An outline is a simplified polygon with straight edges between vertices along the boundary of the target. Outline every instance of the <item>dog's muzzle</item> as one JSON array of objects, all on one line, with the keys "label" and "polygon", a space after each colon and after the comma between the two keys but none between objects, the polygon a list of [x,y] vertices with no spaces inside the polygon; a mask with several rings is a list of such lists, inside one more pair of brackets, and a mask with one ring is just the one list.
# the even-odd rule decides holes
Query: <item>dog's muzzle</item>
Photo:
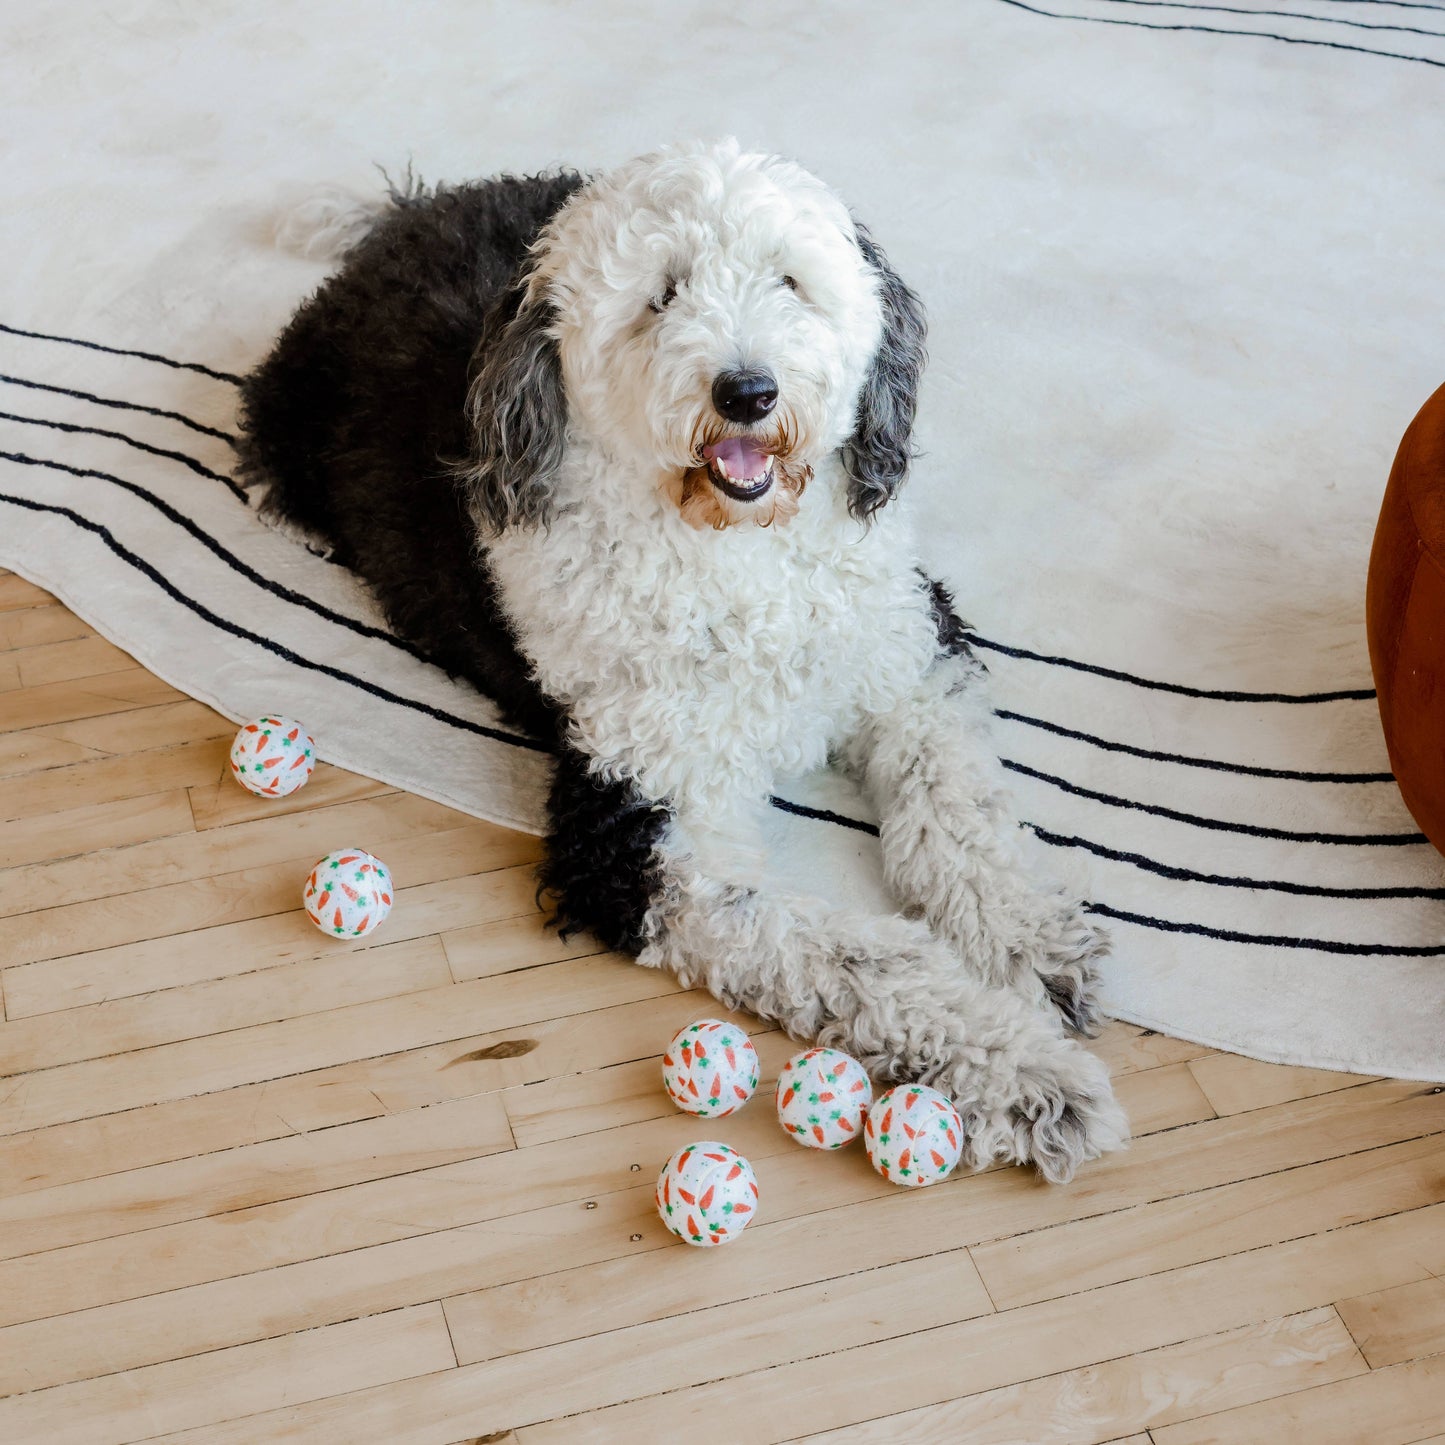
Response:
[{"label": "dog's muzzle", "polygon": [[765,495],[773,484],[775,458],[750,437],[735,436],[704,446],[701,452],[710,482],[722,493],[738,502],[753,502]]}]

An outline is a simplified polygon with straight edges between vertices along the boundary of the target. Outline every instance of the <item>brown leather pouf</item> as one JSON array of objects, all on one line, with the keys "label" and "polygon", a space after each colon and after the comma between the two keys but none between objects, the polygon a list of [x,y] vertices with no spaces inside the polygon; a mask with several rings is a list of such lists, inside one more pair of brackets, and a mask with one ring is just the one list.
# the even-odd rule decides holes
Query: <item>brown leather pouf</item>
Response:
[{"label": "brown leather pouf", "polygon": [[1409,427],[1400,445],[1386,490],[1372,549],[1366,599],[1366,619],[1372,668],[1391,765],[1405,802],[1424,833],[1445,853],[1445,390],[1444,386],[1431,397]]}]

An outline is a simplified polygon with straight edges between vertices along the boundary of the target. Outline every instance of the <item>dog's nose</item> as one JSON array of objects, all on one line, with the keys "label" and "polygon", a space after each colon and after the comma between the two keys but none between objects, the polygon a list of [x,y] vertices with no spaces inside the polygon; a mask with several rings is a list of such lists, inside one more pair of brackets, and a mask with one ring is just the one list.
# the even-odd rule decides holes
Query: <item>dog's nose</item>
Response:
[{"label": "dog's nose", "polygon": [[760,421],[772,411],[778,398],[778,388],[775,378],[767,371],[760,369],[721,372],[715,379],[711,394],[714,407],[726,420],[741,424],[752,424]]}]

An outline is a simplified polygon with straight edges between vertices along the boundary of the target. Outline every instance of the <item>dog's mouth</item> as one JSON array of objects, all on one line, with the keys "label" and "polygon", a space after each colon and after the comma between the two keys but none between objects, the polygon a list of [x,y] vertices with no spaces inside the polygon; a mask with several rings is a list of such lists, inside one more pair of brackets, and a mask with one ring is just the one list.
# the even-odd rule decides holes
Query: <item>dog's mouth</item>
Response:
[{"label": "dog's mouth", "polygon": [[680,472],[668,471],[664,476],[664,489],[689,527],[721,530],[738,526],[766,528],[787,523],[798,512],[800,499],[812,475],[812,468],[798,456],[798,435],[785,416],[766,431],[719,437],[694,434],[690,465]]},{"label": "dog's mouth", "polygon": [[705,446],[701,449],[701,457],[712,485],[725,495],[739,502],[751,502],[763,497],[773,485],[775,456],[748,436],[733,436]]}]

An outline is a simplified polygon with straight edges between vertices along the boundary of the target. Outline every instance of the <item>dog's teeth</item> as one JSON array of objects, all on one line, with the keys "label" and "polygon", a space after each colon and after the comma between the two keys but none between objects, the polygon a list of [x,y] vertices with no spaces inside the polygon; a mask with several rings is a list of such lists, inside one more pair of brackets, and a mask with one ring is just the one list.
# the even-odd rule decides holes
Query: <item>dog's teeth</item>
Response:
[{"label": "dog's teeth", "polygon": [[774,468],[775,458],[774,454],[767,454],[762,471],[754,476],[738,478],[734,475],[724,459],[720,457],[713,459],[712,464],[724,479],[732,481],[755,482],[770,474]]},{"label": "dog's teeth", "polygon": [[751,475],[739,475],[733,472],[724,456],[713,456],[708,459],[708,465],[715,477],[721,482],[732,484],[748,489],[756,488],[772,477],[776,459],[774,454],[767,453],[763,455],[763,466],[761,470]]}]

